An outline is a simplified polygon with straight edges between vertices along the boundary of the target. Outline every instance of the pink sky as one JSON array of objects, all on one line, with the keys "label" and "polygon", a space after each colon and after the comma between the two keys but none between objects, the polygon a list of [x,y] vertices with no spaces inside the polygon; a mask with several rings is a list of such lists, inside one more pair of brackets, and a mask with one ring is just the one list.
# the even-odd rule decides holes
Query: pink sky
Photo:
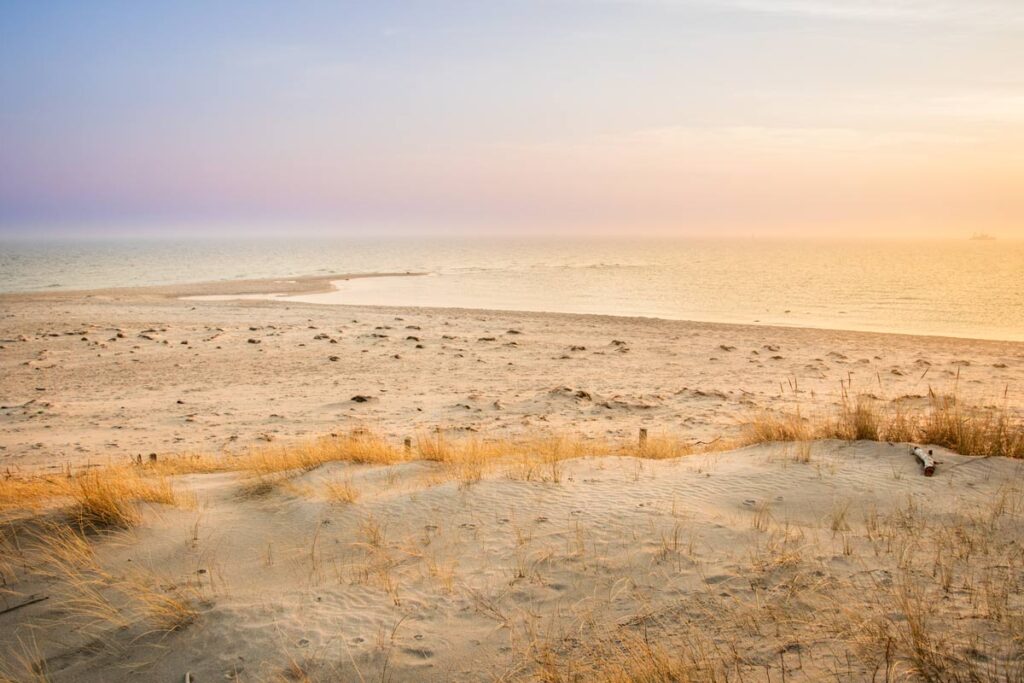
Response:
[{"label": "pink sky", "polygon": [[978,231],[1024,239],[1024,20],[1016,0],[904,0],[852,3],[835,0],[510,0],[481,5],[450,1],[431,3],[316,4],[299,17],[272,3],[226,3],[215,12],[185,3],[172,10],[102,3],[0,8],[0,86],[0,234],[248,231],[430,234],[694,235],[959,237]]}]

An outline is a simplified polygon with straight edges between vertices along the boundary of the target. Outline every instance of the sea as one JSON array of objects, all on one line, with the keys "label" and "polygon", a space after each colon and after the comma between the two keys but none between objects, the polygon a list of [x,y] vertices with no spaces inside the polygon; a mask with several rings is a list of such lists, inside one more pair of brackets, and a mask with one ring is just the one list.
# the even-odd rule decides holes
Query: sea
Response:
[{"label": "sea", "polygon": [[335,292],[293,297],[313,303],[441,307],[557,312],[883,332],[1024,341],[1024,242],[995,240],[898,241],[724,240],[623,241],[359,239],[188,239],[50,240],[0,241],[0,292],[84,289],[220,280],[373,272],[426,273],[418,277],[394,277],[344,281]]}]

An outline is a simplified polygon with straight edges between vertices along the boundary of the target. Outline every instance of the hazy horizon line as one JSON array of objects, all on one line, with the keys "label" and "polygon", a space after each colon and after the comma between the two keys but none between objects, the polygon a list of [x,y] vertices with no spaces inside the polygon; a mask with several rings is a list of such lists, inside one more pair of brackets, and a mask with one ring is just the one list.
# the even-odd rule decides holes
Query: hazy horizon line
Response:
[{"label": "hazy horizon line", "polygon": [[661,243],[695,241],[708,242],[793,242],[816,243],[859,243],[872,242],[895,243],[938,242],[965,242],[980,241],[972,238],[980,234],[990,238],[985,240],[1006,243],[1024,242],[1024,238],[980,231],[960,236],[938,235],[869,235],[860,236],[838,235],[732,234],[714,235],[710,234],[662,235],[651,234],[545,235],[531,233],[519,235],[503,234],[430,234],[338,235],[303,233],[291,235],[258,233],[249,235],[201,234],[144,234],[128,235],[106,234],[6,234],[0,231],[0,243],[87,243],[134,242],[143,243],[204,242],[208,243],[257,242],[273,243],[278,242],[425,243],[433,242],[496,243],[520,242],[525,243]]}]

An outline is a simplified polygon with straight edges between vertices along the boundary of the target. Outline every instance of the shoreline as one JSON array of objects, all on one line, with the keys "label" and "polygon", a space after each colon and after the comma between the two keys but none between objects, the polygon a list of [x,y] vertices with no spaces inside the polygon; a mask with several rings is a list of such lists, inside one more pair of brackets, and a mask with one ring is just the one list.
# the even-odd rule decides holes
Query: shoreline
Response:
[{"label": "shoreline", "polygon": [[56,300],[107,297],[153,299],[183,299],[187,297],[205,296],[268,295],[276,294],[291,295],[322,293],[334,291],[333,282],[357,279],[385,277],[416,277],[427,273],[411,272],[378,272],[300,276],[294,277],[218,280],[158,285],[128,286],[88,289],[17,292],[0,292],[0,303],[11,302],[52,301]]},{"label": "shoreline", "polygon": [[335,283],[358,279],[421,277],[431,273],[416,271],[400,272],[376,272],[301,276],[285,278],[260,278],[88,289],[20,292],[0,292],[0,303],[108,300],[121,302],[162,300],[187,302],[192,304],[231,303],[248,306],[264,304],[292,307],[302,306],[392,312],[420,311],[438,314],[451,313],[506,315],[570,316],[586,319],[631,322],[676,323],[770,330],[808,330],[846,334],[881,335],[888,337],[947,340],[973,343],[1024,344],[1024,339],[1006,339],[990,337],[961,337],[952,335],[896,331],[870,330],[800,324],[787,324],[617,314],[613,313],[571,312],[502,308],[441,306],[359,304],[311,302],[290,298],[310,294],[325,294],[339,291]]}]

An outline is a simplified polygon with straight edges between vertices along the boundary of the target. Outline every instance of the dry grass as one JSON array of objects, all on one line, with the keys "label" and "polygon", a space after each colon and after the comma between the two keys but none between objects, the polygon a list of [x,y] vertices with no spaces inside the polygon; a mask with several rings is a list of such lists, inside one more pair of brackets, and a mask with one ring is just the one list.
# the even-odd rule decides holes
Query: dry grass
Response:
[{"label": "dry grass", "polygon": [[987,456],[997,455],[1016,458],[1024,458],[1024,425],[1021,420],[1011,416],[1007,408],[985,408],[964,406],[955,394],[942,396],[931,394],[931,407],[920,426],[921,441],[946,447],[960,453]]},{"label": "dry grass", "polygon": [[45,658],[42,654],[34,633],[30,632],[26,635],[19,634],[4,645],[9,645],[11,654],[8,663],[0,661],[0,683],[49,683],[50,679]]},{"label": "dry grass", "polygon": [[676,458],[690,455],[699,452],[708,452],[716,449],[713,444],[695,445],[675,437],[664,435],[653,435],[641,442],[630,442],[622,445],[622,454],[630,455],[641,458],[655,460]]},{"label": "dry grass", "polygon": [[[969,683],[1001,683],[1024,680],[1023,556],[1020,551],[1024,491],[1019,480],[1007,483],[990,502],[968,502],[944,515],[934,515],[911,499],[885,513],[870,511],[870,524],[854,532],[846,502],[838,502],[818,535],[817,530],[763,517],[751,535],[750,565],[735,582],[710,584],[706,595],[691,592],[657,610],[643,610],[624,623],[611,624],[587,616],[526,646],[520,670],[508,678],[559,682],[608,681],[618,682],[839,680],[942,681]],[[827,529],[837,535],[858,537],[845,553],[854,557],[853,565],[821,563],[820,558],[833,552]]]},{"label": "dry grass", "polygon": [[191,624],[198,618],[199,612],[196,606],[199,596],[194,587],[177,585],[160,579],[152,574],[137,574],[126,580],[123,589],[127,589],[134,598],[139,609],[151,625],[152,630],[160,632],[168,632],[182,629]]},{"label": "dry grass", "polygon": [[342,436],[329,436],[306,442],[291,445],[269,446],[253,450],[243,455],[230,459],[231,469],[247,471],[261,476],[293,471],[309,471],[331,462],[347,462],[378,465],[395,463],[406,459],[402,451],[382,438],[363,432],[352,432]]},{"label": "dry grass", "polygon": [[154,462],[147,462],[141,465],[142,470],[153,475],[172,476],[190,474],[204,474],[220,472],[248,472],[264,476],[312,470],[331,462],[346,462],[378,465],[398,463],[408,459],[408,455],[399,447],[376,435],[361,429],[356,429],[344,434],[334,434],[290,444],[277,444],[254,448],[239,454],[225,454],[217,456],[197,454],[164,457]]},{"label": "dry grass", "polygon": [[743,426],[743,435],[742,444],[747,445],[771,442],[793,442],[813,440],[818,437],[812,421],[805,418],[799,409],[792,412],[777,413],[766,411],[761,411],[752,416]]},{"label": "dry grass", "polygon": [[8,519],[15,519],[18,512],[38,513],[43,510],[64,508],[79,525],[92,528],[133,526],[139,519],[137,504],[141,502],[175,505],[183,503],[184,499],[178,495],[169,479],[131,466],[114,466],[90,469],[78,473],[57,477],[49,476],[20,478],[8,477],[0,480],[0,511],[8,513]]},{"label": "dry grass", "polygon": [[654,642],[644,635],[623,628],[614,632],[597,635],[571,651],[562,651],[546,642],[531,643],[531,653],[537,667],[533,679],[547,683],[582,683],[591,681],[602,683],[713,683],[730,681],[725,655],[698,633],[694,632],[667,642]]},{"label": "dry grass", "polygon": [[642,442],[632,439],[617,441],[604,438],[593,438],[578,434],[547,434],[523,438],[507,437],[485,440],[476,435],[455,440],[439,432],[428,434],[420,434],[416,442],[416,453],[420,459],[443,464],[447,478],[457,479],[463,486],[479,481],[486,471],[499,470],[514,480],[559,483],[562,477],[562,463],[566,460],[587,456],[622,456],[646,459],[669,459],[694,454],[720,451],[732,446],[732,442],[719,439],[709,443],[692,443],[676,436],[664,435],[653,435]]},{"label": "dry grass", "polygon": [[37,511],[49,501],[70,495],[71,485],[71,480],[65,476],[16,477],[12,475],[0,477],[0,512],[12,510],[28,510]]},{"label": "dry grass", "polygon": [[192,588],[163,580],[151,572],[135,567],[129,574],[119,575],[108,570],[98,561],[91,537],[83,534],[81,528],[61,523],[45,523],[32,532],[25,555],[34,575],[53,581],[52,590],[64,620],[78,632],[114,651],[122,649],[116,632],[140,625],[144,633],[173,631],[184,627],[196,620],[198,596]]},{"label": "dry grass", "polygon": [[[572,638],[531,644],[527,669],[534,679],[549,681],[647,681],[781,680],[807,662],[810,680],[858,680],[846,670],[877,672],[876,680],[1021,680],[1006,651],[1024,649],[1022,606],[1024,558],[1019,549],[1024,498],[1016,481],[986,503],[949,516],[929,517],[913,499],[891,512],[861,511],[840,499],[827,517],[816,521],[827,544],[819,546],[814,529],[788,525],[782,505],[774,513],[765,502],[754,509],[748,532],[753,542],[746,585],[719,584],[705,596],[688,594],[669,606],[659,633],[648,634],[646,627],[582,626]],[[540,436],[523,439],[452,438],[436,432],[422,437],[410,454],[371,435],[354,434],[216,459],[189,459],[139,466],[97,469],[70,476],[8,483],[6,501],[32,504],[47,500],[73,511],[72,523],[44,529],[26,552],[38,559],[71,626],[97,642],[124,649],[122,630],[174,631],[199,618],[195,591],[146,572],[123,574],[97,562],[94,535],[83,534],[82,527],[106,527],[104,538],[129,536],[117,530],[139,522],[139,503],[181,503],[171,484],[173,472],[240,470],[269,482],[336,461],[390,463],[418,457],[432,463],[446,479],[470,487],[493,467],[513,479],[539,483],[538,490],[562,479],[566,459],[595,454],[665,459],[726,446],[694,444],[667,436],[651,436],[644,445],[570,436]],[[403,591],[414,569],[435,582],[441,595],[460,595],[460,572],[472,572],[449,547],[414,553],[387,518],[365,515],[355,528],[351,564],[337,565],[318,529],[309,547],[311,585],[324,581],[323,571],[350,569],[352,580],[381,588],[397,608],[410,600]],[[901,409],[896,422],[886,405],[859,398],[823,422],[792,416],[757,433],[885,439],[895,429],[925,429],[928,417]],[[510,582],[519,591],[543,582],[555,552],[513,525],[517,537]],[[823,563],[842,538],[843,551],[858,566],[881,556],[891,583],[864,572],[847,573],[840,563]],[[10,655],[11,680],[46,680],[37,656],[29,650],[19,659]],[[360,499],[352,479],[328,479],[320,493],[332,501],[352,505]],[[685,544],[678,524],[660,532],[660,558],[680,555]],[[515,612],[499,601],[490,607],[467,589],[466,594],[481,612],[487,610],[505,625]],[[589,551],[579,524],[565,546],[577,562]],[[803,442],[786,453],[795,462],[811,461],[811,446]],[[965,626],[988,629],[983,643],[955,630]],[[971,419],[971,411],[949,408],[939,417]],[[962,435],[978,434],[952,419]],[[4,578],[4,555],[0,555],[0,579]]]},{"label": "dry grass", "polygon": [[957,394],[940,395],[930,392],[927,407],[912,409],[899,400],[885,402],[869,395],[851,396],[844,390],[838,407],[830,412],[818,412],[806,416],[799,408],[786,412],[760,412],[745,423],[741,443],[745,445],[777,441],[809,441],[819,439],[831,439],[926,443],[941,446],[965,455],[992,456],[1024,458],[1024,420],[1016,416],[1006,407],[967,406]]},{"label": "dry grass", "polygon": [[324,487],[326,496],[329,501],[340,504],[350,504],[355,503],[358,499],[359,493],[353,484],[351,477],[341,481],[330,481],[326,483]]},{"label": "dry grass", "polygon": [[[766,442],[804,442],[819,439],[865,440],[928,443],[943,446],[962,454],[1024,458],[1024,423],[1005,407],[966,406],[956,393],[943,396],[930,391],[926,407],[913,407],[900,400],[883,401],[868,395],[851,396],[845,383],[838,405],[831,411],[805,412],[799,409],[781,412],[760,411],[745,423],[741,439],[691,442],[673,435],[655,434],[641,442],[560,434],[488,439],[476,435],[453,439],[440,430],[418,434],[414,448],[408,449],[361,429],[288,445],[270,445],[234,455],[168,457],[138,465],[98,467],[79,473],[30,477],[0,476],[0,512],[18,511],[36,513],[47,507],[68,507],[80,523],[92,526],[128,527],[138,522],[138,502],[182,504],[182,498],[175,492],[170,479],[181,475],[239,471],[247,475],[245,491],[255,494],[266,493],[293,476],[335,461],[383,466],[415,459],[438,463],[440,480],[457,480],[461,486],[470,486],[496,468],[515,480],[560,482],[564,460],[587,455],[631,456],[646,459],[666,459]],[[327,484],[326,498],[339,502],[354,503],[359,493],[348,483]],[[793,459],[805,463],[810,456],[810,448],[800,451]]]},{"label": "dry grass", "polygon": [[74,503],[73,514],[80,525],[92,527],[129,527],[138,523],[139,515],[136,502],[145,502],[173,505],[179,502],[171,483],[166,477],[146,477],[141,475],[135,467],[120,467],[90,471],[75,477],[70,488],[70,496]]},{"label": "dry grass", "polygon": [[297,474],[310,471],[333,462],[380,465],[392,464],[408,459],[407,455],[399,448],[380,437],[361,430],[355,430],[343,435],[335,434],[294,444],[269,446],[253,449],[243,455],[225,457],[226,469],[245,472],[250,476],[245,486],[246,493],[253,495],[267,494],[278,484]]},{"label": "dry grass", "polygon": [[[963,454],[1024,458],[1024,423],[1009,408],[967,406],[956,393],[940,395],[930,391],[927,406],[914,407],[901,400],[883,401],[868,395],[853,396],[844,383],[839,403],[832,411],[805,412],[798,408],[791,411],[757,413],[744,426],[741,439],[691,442],[674,435],[654,434],[642,442],[561,434],[487,439],[477,435],[453,439],[441,430],[418,434],[414,448],[406,448],[361,429],[287,445],[269,445],[239,454],[178,456],[135,465],[98,467],[82,472],[30,477],[10,475],[0,477],[0,512],[38,513],[41,509],[66,507],[82,525],[128,527],[139,522],[138,502],[180,505],[184,501],[170,482],[175,476],[239,471],[247,476],[244,491],[253,494],[267,493],[293,476],[335,462],[376,465],[388,465],[416,459],[440,464],[439,480],[453,480],[470,487],[490,471],[499,470],[516,480],[560,482],[564,460],[587,455],[631,456],[646,459],[666,459],[766,442],[804,442],[819,439],[867,440],[927,443],[942,446]],[[353,503],[359,495],[349,482],[327,484],[326,498],[338,502]],[[806,462],[810,457],[809,447],[793,457],[795,461]]]},{"label": "dry grass", "polygon": [[419,434],[416,443],[416,451],[421,459],[442,464],[445,478],[455,479],[463,486],[468,486],[480,480],[487,471],[500,468],[511,478],[516,480],[559,482],[561,477],[560,464],[563,460],[589,454],[607,454],[611,450],[605,442],[584,440],[580,437],[558,435],[533,437],[522,439],[511,438],[483,439],[475,435],[460,439],[450,439],[440,431],[430,434]]},{"label": "dry grass", "polygon": [[[474,435],[462,438],[451,438],[441,431],[418,434],[414,448],[407,450],[374,434],[362,430],[286,445],[266,446],[235,455],[167,457],[137,465],[96,467],[74,475],[0,478],[0,511],[19,510],[37,512],[45,506],[69,506],[78,522],[92,526],[130,527],[139,521],[137,502],[183,504],[183,498],[173,490],[172,479],[178,476],[238,471],[246,476],[242,491],[252,495],[266,494],[295,475],[335,462],[376,465],[388,465],[416,459],[440,464],[440,480],[454,480],[464,487],[478,482],[489,470],[500,469],[517,480],[559,482],[562,461],[586,455],[622,455],[656,460],[725,448],[726,441],[700,447],[670,436],[653,436],[641,446],[635,441],[616,442],[573,435],[547,435],[525,438],[506,437],[487,439]],[[351,482],[333,482],[326,485],[326,497],[332,501],[350,503],[359,497]]]},{"label": "dry grass", "polygon": [[505,446],[501,441],[487,442],[475,437],[452,441],[441,430],[433,433],[419,433],[416,439],[416,451],[421,459],[441,464],[447,477],[459,481],[461,486],[468,486],[480,480],[486,468],[503,455]]},{"label": "dry grass", "polygon": [[[61,623],[78,637],[89,639],[90,647],[123,654],[128,648],[122,633],[131,629],[133,641],[154,632],[161,633],[182,628],[197,618],[197,597],[191,588],[175,585],[134,564],[115,572],[103,566],[96,554],[97,545],[129,541],[124,531],[141,521],[140,503],[175,505],[190,502],[187,496],[178,495],[168,478],[135,466],[110,466],[62,476],[5,482],[5,520],[0,545],[4,558],[0,565],[1,590],[20,601],[22,586],[41,581],[47,584],[46,594],[60,614]],[[0,658],[7,670],[0,669],[0,679],[47,681],[46,664],[32,643],[26,640]],[[27,516],[18,511],[36,513]]]},{"label": "dry grass", "polygon": [[562,477],[562,462],[568,459],[589,455],[610,455],[614,448],[607,442],[600,440],[588,440],[578,435],[553,435],[524,440],[510,440],[504,444],[503,455],[510,463],[505,472],[510,478],[525,481],[560,482]]}]

